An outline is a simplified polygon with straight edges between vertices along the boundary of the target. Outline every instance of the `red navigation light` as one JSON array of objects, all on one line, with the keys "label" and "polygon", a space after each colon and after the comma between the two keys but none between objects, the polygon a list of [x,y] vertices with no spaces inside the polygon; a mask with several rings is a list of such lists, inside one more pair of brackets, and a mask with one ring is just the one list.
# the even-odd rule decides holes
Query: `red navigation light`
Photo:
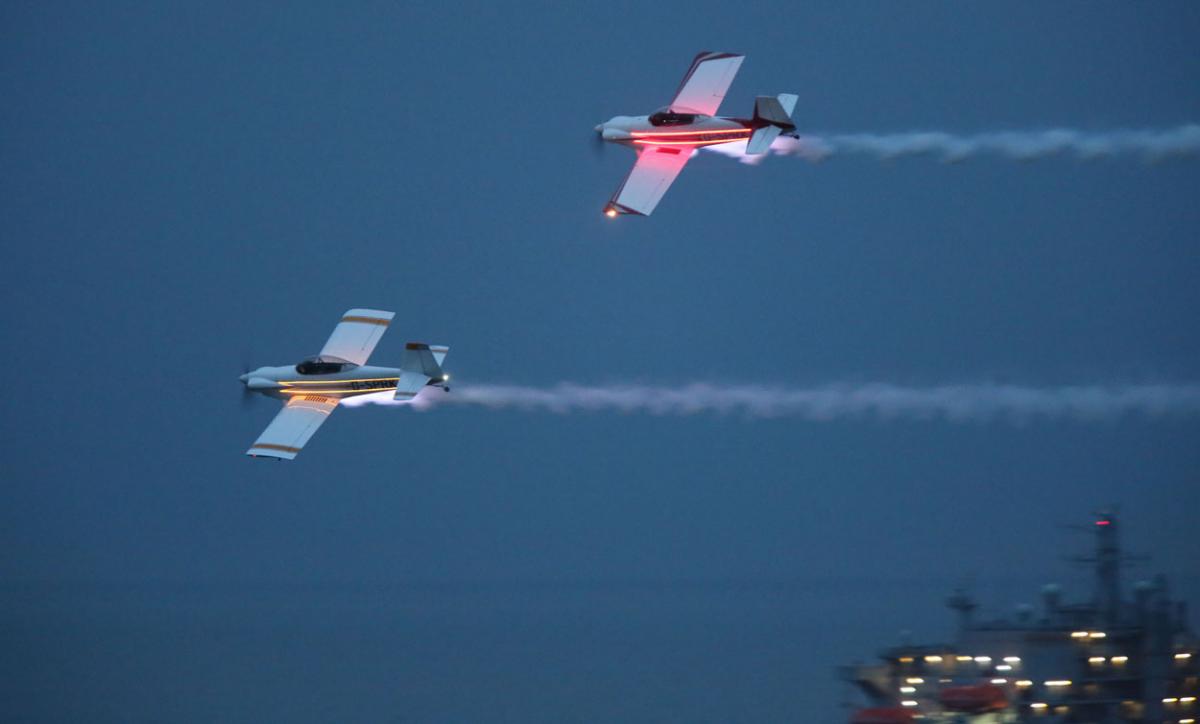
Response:
[{"label": "red navigation light", "polygon": [[616,218],[618,215],[618,211],[612,207],[608,207],[604,212],[605,215],[610,218]]},{"label": "red navigation light", "polygon": [[1106,526],[1110,524],[1110,520],[1099,520],[1095,522],[1097,526]]}]

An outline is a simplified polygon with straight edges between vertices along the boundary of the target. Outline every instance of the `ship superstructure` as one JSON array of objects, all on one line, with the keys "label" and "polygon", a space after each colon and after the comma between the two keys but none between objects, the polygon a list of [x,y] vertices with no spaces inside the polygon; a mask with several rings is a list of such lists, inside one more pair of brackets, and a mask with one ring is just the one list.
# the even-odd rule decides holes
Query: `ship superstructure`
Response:
[{"label": "ship superstructure", "polygon": [[1186,603],[1172,599],[1164,576],[1136,584],[1129,598],[1122,591],[1118,517],[1104,512],[1093,519],[1095,553],[1079,560],[1093,564],[1095,590],[1087,603],[1064,603],[1060,587],[1051,583],[1042,589],[1040,610],[1021,606],[1010,619],[977,620],[977,602],[964,590],[955,591],[945,602],[959,617],[956,642],[945,645],[904,645],[881,652],[879,664],[842,668],[841,676],[865,696],[869,704],[853,714],[852,724],[894,724],[913,721],[990,723],[1004,722],[1190,724],[1200,721],[1200,654],[1196,637],[1188,628]]}]

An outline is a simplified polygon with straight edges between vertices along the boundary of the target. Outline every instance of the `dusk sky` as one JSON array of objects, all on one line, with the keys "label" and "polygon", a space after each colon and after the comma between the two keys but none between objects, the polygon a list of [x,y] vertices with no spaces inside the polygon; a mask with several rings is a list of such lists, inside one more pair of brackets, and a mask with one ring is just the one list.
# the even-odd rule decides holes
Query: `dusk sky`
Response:
[{"label": "dusk sky", "polygon": [[1040,584],[1059,581],[1072,601],[1089,595],[1087,574],[1065,559],[1088,550],[1089,538],[1068,528],[1103,506],[1119,505],[1128,549],[1151,555],[1126,580],[1167,573],[1175,593],[1200,607],[1200,405],[1087,417],[775,416],[536,410],[470,404],[339,409],[294,462],[255,461],[242,455],[279,408],[265,397],[243,408],[238,375],[248,366],[291,364],[318,351],[344,310],[360,306],[397,312],[371,362],[396,366],[406,340],[447,344],[457,393],[496,384],[809,389],[840,385],[1091,387],[1162,385],[1171,394],[1200,384],[1200,149],[1151,157],[1131,150],[1087,159],[1070,152],[1020,160],[986,150],[951,164],[935,153],[891,158],[839,152],[818,163],[789,155],[754,166],[701,152],[649,218],[605,219],[600,212],[634,160],[628,148],[593,149],[595,124],[665,106],[694,54],[706,49],[747,55],[721,112],[748,117],[756,95],[798,94],[794,120],[803,134],[993,133],[1169,131],[1200,123],[1200,6],[1193,3],[692,3],[345,4],[5,3],[0,11],[0,261],[7,273],[0,319],[14,377],[4,406],[0,536],[0,701],[16,722],[357,721],[845,721],[835,666],[872,658],[907,628],[918,641],[945,641],[953,631],[944,595],[968,583],[994,615],[1036,600]]}]

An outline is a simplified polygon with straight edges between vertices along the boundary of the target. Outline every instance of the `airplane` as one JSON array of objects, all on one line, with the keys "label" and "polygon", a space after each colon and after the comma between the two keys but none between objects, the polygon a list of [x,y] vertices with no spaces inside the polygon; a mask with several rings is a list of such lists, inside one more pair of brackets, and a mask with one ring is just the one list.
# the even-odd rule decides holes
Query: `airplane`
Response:
[{"label": "airplane", "polygon": [[601,141],[634,147],[638,155],[634,166],[603,210],[610,219],[622,215],[649,215],[698,147],[735,142],[747,142],[746,154],[765,154],[779,135],[796,137],[796,127],[790,119],[799,96],[791,94],[756,97],[753,117],[749,119],[722,117],[715,115],[744,59],[743,55],[705,51],[696,56],[669,105],[647,116],[617,116],[595,127]]},{"label": "airplane", "polygon": [[394,400],[412,401],[425,386],[437,386],[449,392],[449,376],[440,368],[449,347],[413,342],[406,344],[399,368],[366,366],[367,360],[394,317],[394,312],[369,309],[351,309],[345,313],[318,355],[304,359],[294,366],[262,367],[239,376],[246,394],[257,393],[284,400],[283,408],[245,454],[249,456],[291,460],[295,458],[316,431],[343,399],[392,390]]}]

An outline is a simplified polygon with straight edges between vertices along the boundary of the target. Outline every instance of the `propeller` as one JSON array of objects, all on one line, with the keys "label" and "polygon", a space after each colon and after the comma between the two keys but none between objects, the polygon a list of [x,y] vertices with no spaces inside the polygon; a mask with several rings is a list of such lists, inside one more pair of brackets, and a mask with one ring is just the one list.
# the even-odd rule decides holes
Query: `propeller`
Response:
[{"label": "propeller", "polygon": [[605,152],[607,144],[603,137],[603,130],[601,126],[597,126],[592,139],[593,152],[598,158],[603,156]]},{"label": "propeller", "polygon": [[[244,382],[239,381],[242,386],[241,405],[243,409],[247,409],[253,404],[255,395]],[[251,367],[247,362],[243,361],[242,367],[242,377],[251,372]]]}]

